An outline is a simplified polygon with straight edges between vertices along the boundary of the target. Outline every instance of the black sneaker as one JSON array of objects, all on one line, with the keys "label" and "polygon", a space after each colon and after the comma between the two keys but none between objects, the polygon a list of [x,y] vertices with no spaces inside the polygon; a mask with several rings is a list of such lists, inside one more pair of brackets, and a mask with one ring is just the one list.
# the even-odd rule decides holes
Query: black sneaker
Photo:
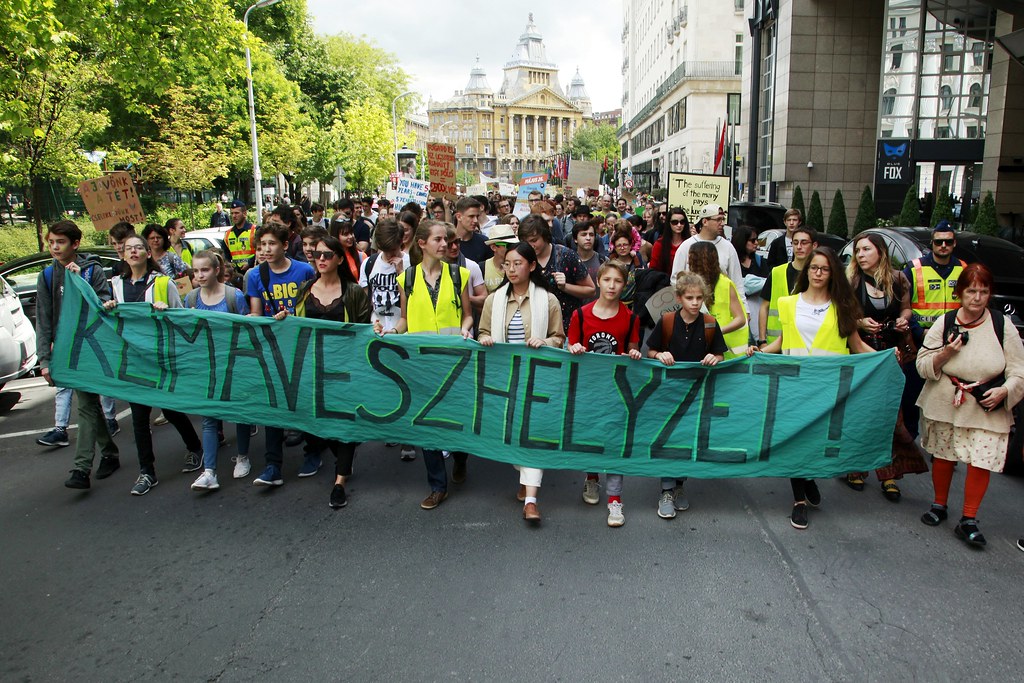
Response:
[{"label": "black sneaker", "polygon": [[55,427],[36,440],[36,444],[49,447],[67,447],[69,444],[67,429],[62,427]]},{"label": "black sneaker", "polygon": [[136,496],[143,496],[159,483],[154,474],[141,473],[131,490],[131,495]]},{"label": "black sneaker", "polygon": [[91,485],[90,482],[90,478],[88,473],[78,469],[74,469],[70,471],[70,476],[65,482],[65,487],[73,489],[89,489]]},{"label": "black sneaker", "polygon": [[203,467],[203,455],[197,452],[190,451],[185,455],[183,466],[181,472],[186,473],[197,471]]},{"label": "black sneaker", "polygon": [[304,440],[304,435],[302,432],[291,430],[285,430],[285,436],[284,445],[288,447],[293,447],[302,444]]},{"label": "black sneaker", "polygon": [[340,484],[335,484],[331,493],[329,505],[332,509],[338,509],[347,506],[347,495],[344,486]]},{"label": "black sneaker", "polygon": [[807,504],[803,502],[794,504],[791,516],[791,525],[797,529],[806,529],[808,526]]},{"label": "black sneaker", "polygon": [[807,480],[805,483],[805,500],[812,508],[819,508],[821,501],[821,495],[816,483],[812,480]]},{"label": "black sneaker", "polygon": [[95,475],[98,480],[107,478],[113,474],[120,466],[119,458],[116,456],[103,456],[101,458]]}]

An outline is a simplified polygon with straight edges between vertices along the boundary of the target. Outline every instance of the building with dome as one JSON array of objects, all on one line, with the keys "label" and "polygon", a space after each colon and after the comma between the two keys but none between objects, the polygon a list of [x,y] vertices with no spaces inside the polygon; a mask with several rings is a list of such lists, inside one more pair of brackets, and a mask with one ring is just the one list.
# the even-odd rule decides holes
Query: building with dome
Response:
[{"label": "building with dome", "polygon": [[567,89],[560,85],[558,66],[548,61],[543,39],[531,15],[509,61],[504,65],[502,83],[497,93],[492,88],[478,58],[470,73],[466,87],[444,102],[432,100],[428,103],[429,140],[455,145],[457,170],[514,180],[522,175],[543,170],[551,157],[558,153],[579,127],[593,118],[591,101],[578,68]]}]

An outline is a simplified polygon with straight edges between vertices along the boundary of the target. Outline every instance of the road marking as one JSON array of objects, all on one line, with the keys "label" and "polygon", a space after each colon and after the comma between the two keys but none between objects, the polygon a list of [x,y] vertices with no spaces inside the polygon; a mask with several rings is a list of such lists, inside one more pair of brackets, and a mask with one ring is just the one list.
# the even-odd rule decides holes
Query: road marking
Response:
[{"label": "road marking", "polygon": [[[44,434],[52,429],[52,427],[47,427],[47,428],[10,433],[0,435],[0,439],[5,439]],[[119,420],[131,414],[130,408],[122,411],[115,416]],[[68,426],[67,430],[74,430],[78,429],[77,423]]]}]

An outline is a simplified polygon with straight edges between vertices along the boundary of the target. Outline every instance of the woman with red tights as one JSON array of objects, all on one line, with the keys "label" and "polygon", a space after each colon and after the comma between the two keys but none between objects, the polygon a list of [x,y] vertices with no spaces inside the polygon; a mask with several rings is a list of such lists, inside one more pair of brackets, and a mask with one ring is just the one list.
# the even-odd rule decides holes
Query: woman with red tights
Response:
[{"label": "woman with red tights", "polygon": [[991,272],[983,265],[974,262],[966,267],[958,279],[955,291],[961,302],[960,310],[939,318],[929,330],[916,362],[917,370],[927,383],[917,402],[922,412],[921,445],[934,456],[932,471],[934,503],[921,519],[928,526],[937,526],[947,518],[947,500],[955,465],[959,460],[967,465],[962,516],[955,529],[956,535],[971,546],[982,547],[987,542],[978,527],[976,516],[989,482],[990,472],[1003,470],[1013,420],[1012,408],[1024,395],[1024,346],[1014,326],[1000,312],[987,308],[994,290]]}]

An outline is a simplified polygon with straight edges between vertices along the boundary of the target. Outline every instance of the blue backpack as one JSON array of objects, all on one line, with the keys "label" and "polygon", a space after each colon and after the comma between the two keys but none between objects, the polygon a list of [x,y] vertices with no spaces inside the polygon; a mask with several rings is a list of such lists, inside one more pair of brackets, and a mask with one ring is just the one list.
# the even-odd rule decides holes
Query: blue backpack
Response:
[{"label": "blue backpack", "polygon": [[[51,264],[44,269],[43,274],[47,288],[52,294],[53,290],[53,265]],[[81,276],[88,282],[91,282],[91,276],[92,270],[95,264],[90,264],[88,267],[80,271]]]}]

